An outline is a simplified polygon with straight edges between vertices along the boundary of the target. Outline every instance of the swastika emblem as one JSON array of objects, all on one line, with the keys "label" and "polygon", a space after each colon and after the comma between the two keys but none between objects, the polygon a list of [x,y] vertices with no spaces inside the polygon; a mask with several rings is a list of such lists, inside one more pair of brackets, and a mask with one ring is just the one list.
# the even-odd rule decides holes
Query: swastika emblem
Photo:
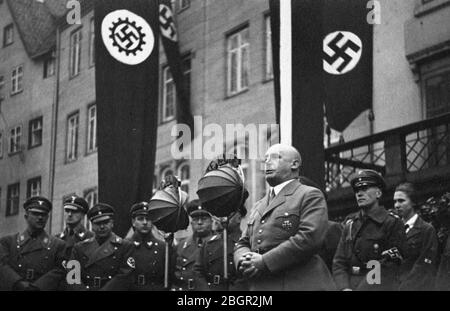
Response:
[{"label": "swastika emblem", "polygon": [[117,10],[108,14],[102,21],[101,32],[103,41],[108,51],[114,58],[123,63],[131,65],[136,65],[146,60],[151,54],[153,50],[155,41],[152,29],[148,23],[141,17],[127,10]]},{"label": "swastika emblem", "polygon": [[160,4],[159,8],[159,12],[160,30],[162,35],[167,38],[173,41],[177,41],[177,33],[176,28],[174,22],[172,11],[170,8],[163,4]]},{"label": "swastika emblem", "polygon": [[361,40],[358,36],[351,32],[341,31],[337,31],[331,33],[326,36],[323,42],[323,67],[326,72],[335,75],[342,75],[349,72],[355,68],[359,62],[361,58],[363,47]]}]

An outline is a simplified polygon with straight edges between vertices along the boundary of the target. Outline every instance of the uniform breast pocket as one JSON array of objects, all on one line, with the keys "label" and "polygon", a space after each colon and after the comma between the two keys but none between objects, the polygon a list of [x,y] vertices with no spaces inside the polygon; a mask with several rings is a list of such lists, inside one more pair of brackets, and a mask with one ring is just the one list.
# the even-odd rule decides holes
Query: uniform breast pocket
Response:
[{"label": "uniform breast pocket", "polygon": [[277,229],[277,235],[280,236],[284,237],[288,237],[293,235],[298,231],[299,221],[300,218],[298,214],[293,212],[283,212],[285,213],[275,216],[275,226]]}]

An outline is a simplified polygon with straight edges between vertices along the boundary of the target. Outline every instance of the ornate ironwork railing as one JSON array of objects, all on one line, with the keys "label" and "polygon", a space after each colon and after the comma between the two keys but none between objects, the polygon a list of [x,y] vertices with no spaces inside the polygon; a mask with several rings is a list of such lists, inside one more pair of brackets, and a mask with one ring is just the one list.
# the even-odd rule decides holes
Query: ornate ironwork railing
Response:
[{"label": "ornate ironwork railing", "polygon": [[450,113],[439,117],[418,122],[394,129],[379,133],[325,149],[325,178],[327,191],[348,187],[351,175],[359,169],[373,169],[384,175],[403,174],[438,167],[450,165]]}]

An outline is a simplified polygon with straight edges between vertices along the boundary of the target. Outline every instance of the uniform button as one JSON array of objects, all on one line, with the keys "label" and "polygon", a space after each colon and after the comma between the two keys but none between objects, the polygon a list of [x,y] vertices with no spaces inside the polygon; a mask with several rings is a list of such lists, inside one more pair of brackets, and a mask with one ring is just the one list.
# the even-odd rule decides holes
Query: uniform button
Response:
[{"label": "uniform button", "polygon": [[87,286],[85,287],[88,289],[91,287]]},{"label": "uniform button", "polygon": [[180,280],[183,280],[185,278],[181,277],[180,276]]},{"label": "uniform button", "polygon": [[263,231],[261,228],[258,232],[258,233],[262,233]]},{"label": "uniform button", "polygon": [[260,244],[261,242],[261,240],[257,240],[257,243]]},{"label": "uniform button", "polygon": [[23,266],[20,264],[17,266],[20,268]]},{"label": "uniform button", "polygon": [[184,267],[181,269],[184,271],[187,269]]},{"label": "uniform button", "polygon": [[109,279],[113,278],[111,277],[113,276],[108,276]]},{"label": "uniform button", "polygon": [[184,262],[186,262],[188,260],[184,258],[183,261]]},{"label": "uniform button", "polygon": [[264,224],[265,222],[265,220],[262,220],[261,223]]},{"label": "uniform button", "polygon": [[156,254],[159,252],[155,251],[153,252]]}]

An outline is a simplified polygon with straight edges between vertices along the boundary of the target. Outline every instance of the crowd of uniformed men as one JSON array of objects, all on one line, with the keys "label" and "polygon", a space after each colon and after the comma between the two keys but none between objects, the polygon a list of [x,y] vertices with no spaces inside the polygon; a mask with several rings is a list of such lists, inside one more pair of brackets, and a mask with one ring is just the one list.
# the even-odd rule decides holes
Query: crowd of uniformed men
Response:
[{"label": "crowd of uniformed men", "polygon": [[[115,208],[105,203],[99,203],[90,208],[84,198],[73,196],[65,199],[63,203],[66,227],[59,235],[51,236],[44,230],[53,204],[44,197],[31,197],[23,204],[27,226],[26,231],[0,238],[0,289],[29,291],[50,290],[242,290],[450,290],[450,238],[439,255],[435,229],[417,214],[416,191],[411,183],[402,183],[396,189],[394,196],[395,214],[387,211],[379,202],[385,190],[385,182],[379,174],[370,170],[360,170],[351,181],[359,211],[346,217],[343,224],[329,221],[325,195],[306,178],[299,176],[301,157],[297,150],[290,146],[278,144],[268,148],[265,157],[265,175],[271,191],[250,210],[244,231],[240,230],[241,219],[246,216],[247,211],[242,205],[236,214],[223,225],[227,227],[228,252],[227,256],[228,274],[224,276],[223,235],[220,224],[213,230],[213,216],[196,200],[189,202],[186,207],[191,220],[192,233],[187,237],[176,241],[169,251],[169,285],[165,286],[166,241],[155,236],[153,226],[149,219],[149,205],[145,202],[136,203],[130,208],[131,223],[135,234],[125,240],[113,233]],[[73,259],[79,263],[80,279],[72,283],[67,276],[73,268]],[[92,225],[92,233],[81,224],[86,214]],[[373,261],[379,264],[379,276],[374,269]]]}]

